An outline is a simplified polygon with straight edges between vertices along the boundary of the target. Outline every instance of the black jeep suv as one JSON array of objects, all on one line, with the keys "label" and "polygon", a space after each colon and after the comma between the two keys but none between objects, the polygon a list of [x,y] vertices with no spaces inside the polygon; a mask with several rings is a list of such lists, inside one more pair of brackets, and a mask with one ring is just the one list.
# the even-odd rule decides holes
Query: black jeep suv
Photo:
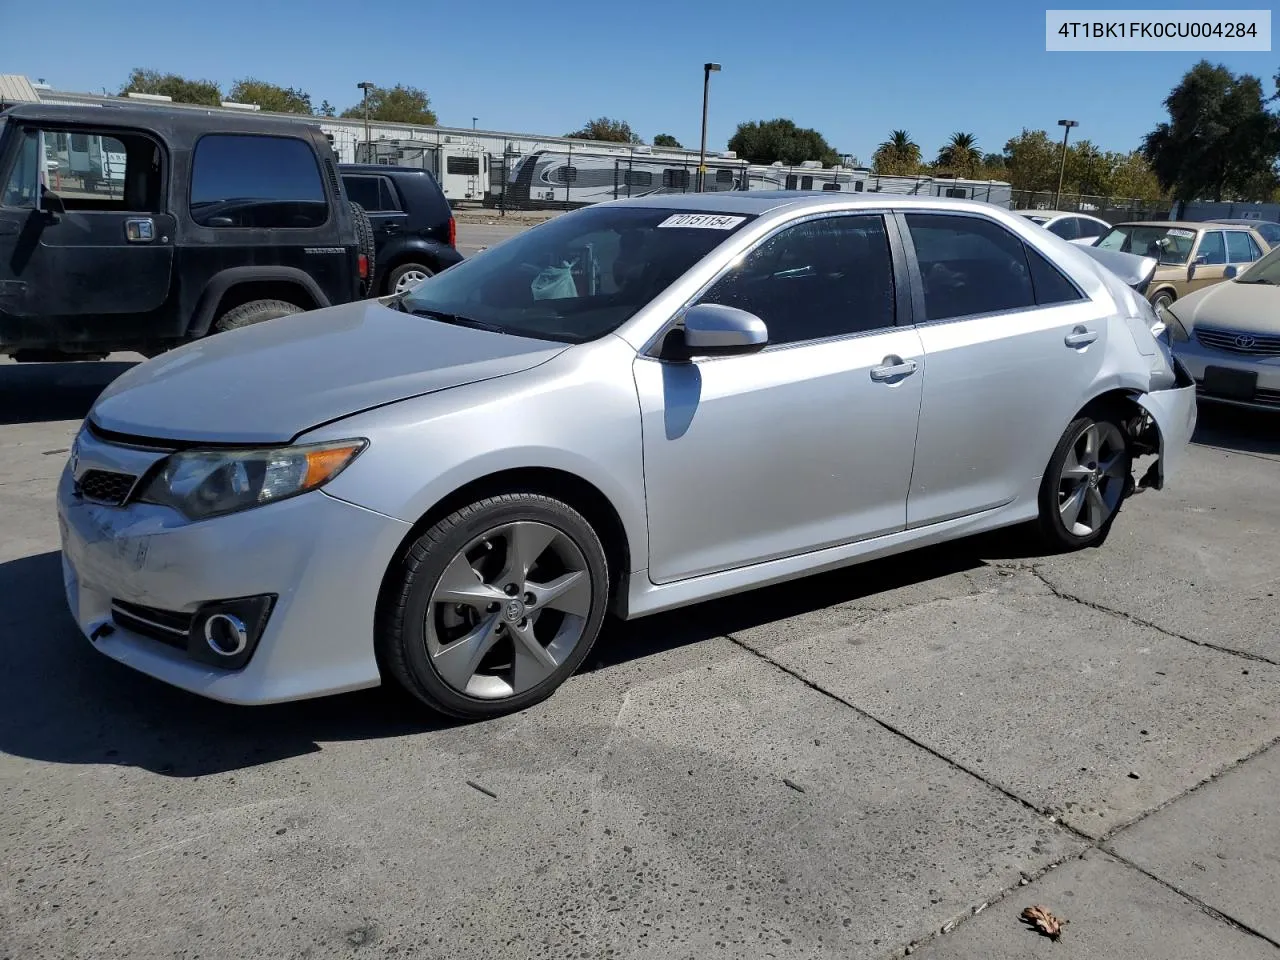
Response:
[{"label": "black jeep suv", "polygon": [[345,196],[330,143],[317,125],[190,109],[142,106],[60,106],[29,104],[0,113],[0,352],[21,360],[94,359],[118,350],[153,355],[208,334],[371,295],[374,248],[369,217]]},{"label": "black jeep suv", "polygon": [[380,296],[398,293],[410,285],[442,271],[463,259],[456,249],[456,223],[448,202],[434,176],[427,170],[378,164],[341,164],[340,171],[347,195],[367,212],[372,223],[376,249],[374,288]]}]

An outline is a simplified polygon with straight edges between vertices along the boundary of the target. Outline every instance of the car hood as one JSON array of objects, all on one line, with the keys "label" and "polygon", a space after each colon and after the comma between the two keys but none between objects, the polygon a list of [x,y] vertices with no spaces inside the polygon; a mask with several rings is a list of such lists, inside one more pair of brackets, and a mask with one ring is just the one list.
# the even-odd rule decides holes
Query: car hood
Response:
[{"label": "car hood", "polygon": [[1126,285],[1142,292],[1145,288],[1144,284],[1148,282],[1159,266],[1156,258],[1096,247],[1092,245],[1087,246],[1079,245],[1088,255],[1121,278]]},{"label": "car hood", "polygon": [[1280,287],[1264,284],[1250,284],[1226,281],[1196,291],[1174,302],[1169,310],[1189,331],[1198,325],[1226,328],[1237,331],[1275,335],[1280,332]]},{"label": "car hood", "polygon": [[106,431],[165,440],[252,443],[288,442],[309,428],[380,405],[526,370],[563,352],[565,344],[489,332],[426,319],[369,300],[288,316],[209,337],[167,352],[124,373],[103,392],[88,415],[94,424]]}]

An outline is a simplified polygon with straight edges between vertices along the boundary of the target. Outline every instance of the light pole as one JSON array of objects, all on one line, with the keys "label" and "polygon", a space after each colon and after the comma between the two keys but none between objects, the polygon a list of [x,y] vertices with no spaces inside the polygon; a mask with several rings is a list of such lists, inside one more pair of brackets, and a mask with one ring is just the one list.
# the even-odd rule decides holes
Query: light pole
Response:
[{"label": "light pole", "polygon": [[1067,144],[1069,133],[1071,128],[1079,125],[1077,121],[1071,120],[1058,120],[1060,126],[1064,127],[1064,135],[1060,166],[1060,173],[1057,190],[1055,194],[1053,209],[1058,209],[1065,170],[1065,164],[1067,152]]},{"label": "light pole", "polygon": [[476,125],[478,118],[473,116],[472,120],[473,122],[473,130],[477,129],[476,128]]},{"label": "light pole", "polygon": [[366,162],[372,162],[371,154],[371,137],[370,126],[369,105],[368,98],[370,90],[374,88],[374,84],[370,82],[361,82],[356,85],[363,90],[363,104],[366,150]]},{"label": "light pole", "polygon": [[717,63],[704,63],[704,84],[702,118],[700,156],[697,192],[703,192],[704,188],[706,168],[705,164],[707,129],[709,82],[710,72],[720,72],[722,66]]}]

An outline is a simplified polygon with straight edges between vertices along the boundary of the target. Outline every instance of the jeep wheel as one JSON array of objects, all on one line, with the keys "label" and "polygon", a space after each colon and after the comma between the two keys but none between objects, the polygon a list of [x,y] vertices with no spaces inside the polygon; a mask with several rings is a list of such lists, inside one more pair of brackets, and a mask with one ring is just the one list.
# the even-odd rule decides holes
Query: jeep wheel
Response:
[{"label": "jeep wheel", "polygon": [[367,276],[361,281],[361,295],[366,296],[373,292],[376,273],[376,247],[371,220],[361,205],[351,200],[350,205],[356,232],[358,252],[366,257],[367,265]]},{"label": "jeep wheel", "polygon": [[399,265],[388,275],[385,286],[385,294],[399,294],[428,278],[434,275],[434,271],[422,264],[410,262]]},{"label": "jeep wheel", "polygon": [[302,308],[294,304],[279,300],[259,300],[245,303],[223,314],[214,325],[214,332],[224,332],[281,317],[304,312]]}]

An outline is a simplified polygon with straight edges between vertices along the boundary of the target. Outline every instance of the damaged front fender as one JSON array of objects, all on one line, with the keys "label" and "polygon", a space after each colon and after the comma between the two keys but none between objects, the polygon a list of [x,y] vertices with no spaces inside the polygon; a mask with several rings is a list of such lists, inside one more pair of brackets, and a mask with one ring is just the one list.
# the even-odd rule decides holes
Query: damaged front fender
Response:
[{"label": "damaged front fender", "polygon": [[1168,479],[1180,469],[1197,422],[1196,384],[1184,367],[1175,358],[1173,365],[1176,375],[1175,385],[1167,389],[1154,390],[1137,396],[1136,401],[1149,414],[1149,421],[1138,439],[1140,443],[1158,454],[1157,459],[1146,472],[1139,484],[1140,488],[1163,489]]}]

